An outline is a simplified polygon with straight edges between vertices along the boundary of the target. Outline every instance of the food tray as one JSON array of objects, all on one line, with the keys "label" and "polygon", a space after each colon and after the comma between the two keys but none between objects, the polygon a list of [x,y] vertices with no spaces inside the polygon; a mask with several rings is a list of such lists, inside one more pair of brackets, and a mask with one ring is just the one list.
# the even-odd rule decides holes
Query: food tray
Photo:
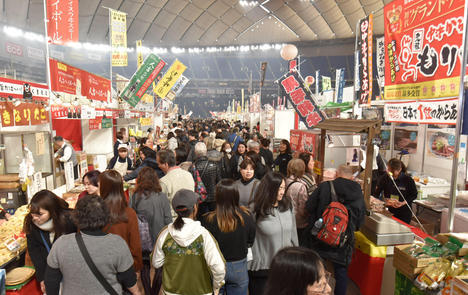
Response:
[{"label": "food tray", "polygon": [[363,226],[360,230],[368,239],[378,246],[398,245],[403,244],[408,244],[414,242],[414,233],[410,232],[406,232],[387,234],[377,234],[365,226]]}]

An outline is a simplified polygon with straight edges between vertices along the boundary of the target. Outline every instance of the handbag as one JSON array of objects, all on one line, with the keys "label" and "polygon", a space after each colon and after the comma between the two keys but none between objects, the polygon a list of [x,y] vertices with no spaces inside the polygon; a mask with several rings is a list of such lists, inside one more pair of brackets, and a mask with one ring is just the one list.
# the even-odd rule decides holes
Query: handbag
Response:
[{"label": "handbag", "polygon": [[[147,219],[144,214],[139,214],[137,210],[139,202],[140,202],[143,197],[142,195],[137,202],[131,207],[136,211],[140,237],[142,250],[144,252],[152,252],[153,248],[153,240],[150,233],[150,227],[149,223]],[[136,197],[134,194],[133,199],[133,201]]]},{"label": "handbag", "polygon": [[96,278],[108,293],[112,295],[118,295],[117,291],[113,288],[110,284],[103,276],[99,271],[96,266],[92,260],[86,247],[80,232],[77,232],[75,235],[76,240],[79,247],[80,251],[88,266]]}]

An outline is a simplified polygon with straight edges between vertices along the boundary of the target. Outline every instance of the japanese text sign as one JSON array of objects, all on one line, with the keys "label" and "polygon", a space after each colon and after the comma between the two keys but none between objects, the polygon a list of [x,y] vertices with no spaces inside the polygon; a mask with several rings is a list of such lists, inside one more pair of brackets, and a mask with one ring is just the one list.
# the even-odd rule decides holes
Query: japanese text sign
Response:
[{"label": "japanese text sign", "polygon": [[392,122],[422,124],[447,124],[452,125],[456,124],[456,120],[458,113],[458,98],[450,98],[452,99],[432,100],[425,100],[411,101],[386,103],[384,109],[384,117],[387,122]]},{"label": "japanese text sign", "polygon": [[175,95],[179,95],[182,91],[183,89],[189,81],[191,79],[189,79],[183,75],[181,75],[177,82],[174,86],[172,90],[174,91]]},{"label": "japanese text sign", "polygon": [[[81,95],[81,70],[77,68],[68,65],[52,59],[50,59],[51,85],[52,91],[62,92],[75,95]],[[80,85],[77,88],[77,82]]]},{"label": "japanese text sign", "polygon": [[110,27],[111,43],[112,65],[117,67],[124,66],[128,66],[127,45],[127,38],[126,33],[127,29],[126,22],[126,13],[110,9]]},{"label": "japanese text sign", "polygon": [[319,109],[316,102],[313,99],[308,91],[304,86],[304,82],[297,72],[291,72],[280,80],[280,85],[281,84],[289,99],[292,103],[294,107],[300,118],[304,123],[309,130],[325,119],[323,115]]},{"label": "japanese text sign", "polygon": [[0,77],[0,95],[6,97],[10,96],[14,98],[25,98],[32,97],[33,100],[48,101],[49,99],[49,95],[48,86],[43,84],[34,83]]},{"label": "japanese text sign", "polygon": [[110,100],[111,91],[111,87],[110,80],[101,77],[87,72],[83,70],[81,77],[83,82],[82,95],[86,96],[89,99],[97,100],[102,101],[106,101]]},{"label": "japanese text sign", "polygon": [[158,96],[163,98],[167,95],[170,90],[174,85],[185,70],[186,66],[176,59],[168,70],[157,84],[155,91],[155,92]]},{"label": "japanese text sign", "polygon": [[59,105],[51,105],[51,110],[52,118],[55,119],[67,119],[65,118],[72,119],[81,118],[81,106],[77,106],[67,107]]},{"label": "japanese text sign", "polygon": [[377,75],[377,79],[379,86],[379,87],[383,87],[385,84],[385,40],[384,36],[376,39],[376,47],[377,45],[376,54],[376,61]]},{"label": "japanese text sign", "polygon": [[39,104],[31,103],[23,103],[16,107],[12,103],[8,102],[0,102],[0,108],[1,122],[3,127],[37,125],[49,122],[48,121],[48,115],[43,106]]},{"label": "japanese text sign", "polygon": [[79,42],[79,0],[47,0],[48,38],[49,36],[51,42],[55,44],[64,44],[68,42]]},{"label": "japanese text sign", "polygon": [[302,130],[290,130],[290,141],[291,149],[296,152],[306,152],[311,153],[313,157],[314,156],[315,150],[316,134],[314,134],[310,132]]},{"label": "japanese text sign", "polygon": [[359,50],[359,77],[360,85],[358,93],[358,104],[370,104],[372,97],[373,73],[372,62],[373,40],[373,16],[372,14],[364,19],[362,19],[359,25],[360,35],[361,36],[359,40],[360,45]]},{"label": "japanese text sign", "polygon": [[121,97],[126,101],[133,107],[137,105],[143,95],[165,65],[165,62],[157,56],[153,54],[149,54],[146,58],[143,64],[134,74],[125,88],[122,92]]},{"label": "japanese text sign", "polygon": [[395,0],[384,7],[386,63],[385,74],[385,99],[421,99],[458,96],[462,43],[464,6],[465,0],[443,0],[421,1]]}]

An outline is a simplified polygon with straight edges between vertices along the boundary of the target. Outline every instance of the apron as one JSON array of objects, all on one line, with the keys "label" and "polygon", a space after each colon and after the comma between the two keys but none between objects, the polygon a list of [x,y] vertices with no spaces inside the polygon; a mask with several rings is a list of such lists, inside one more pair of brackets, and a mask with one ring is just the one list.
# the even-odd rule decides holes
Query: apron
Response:
[{"label": "apron", "polygon": [[122,163],[117,159],[117,160],[115,164],[113,169],[120,173],[123,177],[124,176],[126,175],[128,164],[126,159],[126,161]]}]

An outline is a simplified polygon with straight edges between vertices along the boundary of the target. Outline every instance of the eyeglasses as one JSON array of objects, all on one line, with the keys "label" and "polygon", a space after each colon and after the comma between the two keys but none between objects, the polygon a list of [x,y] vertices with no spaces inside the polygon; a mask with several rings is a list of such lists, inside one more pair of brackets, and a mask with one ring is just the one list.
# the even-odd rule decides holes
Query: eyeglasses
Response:
[{"label": "eyeglasses", "polygon": [[327,295],[329,294],[331,290],[329,287],[329,283],[331,280],[331,273],[327,271],[326,270],[324,275],[316,286],[313,289],[315,290],[310,290],[308,294],[313,295]]}]

